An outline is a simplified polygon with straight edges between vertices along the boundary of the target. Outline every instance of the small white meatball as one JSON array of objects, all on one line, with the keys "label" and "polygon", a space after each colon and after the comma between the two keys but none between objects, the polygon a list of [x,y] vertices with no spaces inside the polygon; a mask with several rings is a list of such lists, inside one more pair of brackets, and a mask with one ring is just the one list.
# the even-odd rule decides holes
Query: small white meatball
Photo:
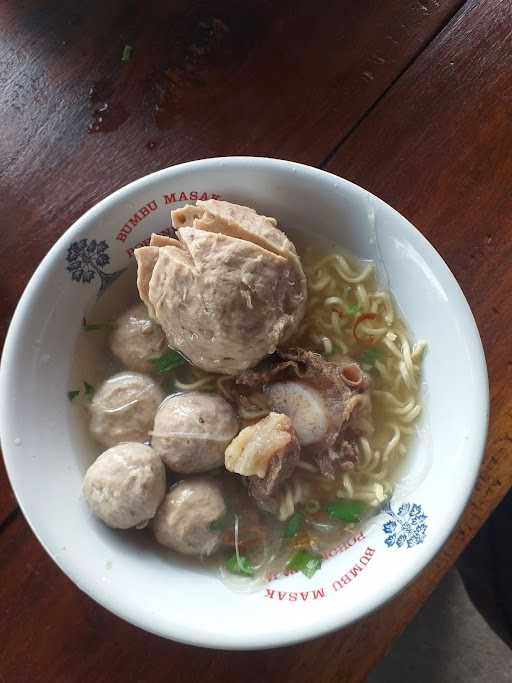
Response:
[{"label": "small white meatball", "polygon": [[328,424],[326,407],[325,402],[320,392],[314,388],[304,383],[293,381],[284,381],[271,384],[264,387],[264,392],[273,411],[283,413],[289,417],[296,431],[300,444],[306,446],[320,441],[327,431]]},{"label": "small white meatball", "polygon": [[181,473],[194,473],[207,471],[223,465],[225,448],[238,432],[239,427],[238,420],[232,407],[223,397],[210,393],[194,391],[170,396],[160,407],[156,416],[152,436],[152,445],[156,452],[171,470]]},{"label": "small white meatball", "polygon": [[149,318],[146,306],[142,302],[132,307],[118,318],[109,340],[111,351],[127,369],[139,372],[150,372],[155,369],[149,360],[161,356],[167,348],[165,336],[160,326]]},{"label": "small white meatball", "polygon": [[162,389],[151,377],[139,373],[123,372],[115,375],[103,383],[94,394],[90,408],[90,431],[99,443],[108,447],[127,441],[145,442],[149,440],[149,434],[158,408],[164,397]]},{"label": "small white meatball", "polygon": [[92,512],[106,524],[113,528],[127,529],[136,526],[144,526],[155,514],[164,497],[166,487],[165,468],[160,459],[149,446],[134,442],[129,442],[116,445],[103,452],[89,468],[84,478],[83,491],[87,503]]},{"label": "small white meatball", "polygon": [[186,555],[209,556],[219,547],[222,533],[211,529],[211,523],[225,516],[226,508],[221,489],[218,483],[211,479],[198,477],[185,480],[180,482],[172,488],[165,498],[152,522],[152,529],[156,539],[159,543]]}]

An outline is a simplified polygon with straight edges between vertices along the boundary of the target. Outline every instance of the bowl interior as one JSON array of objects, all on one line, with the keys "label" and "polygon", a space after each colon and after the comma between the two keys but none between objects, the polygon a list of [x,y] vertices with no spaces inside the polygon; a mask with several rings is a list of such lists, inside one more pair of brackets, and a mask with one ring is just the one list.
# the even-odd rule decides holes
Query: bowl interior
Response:
[{"label": "bowl interior", "polygon": [[[99,203],[72,226],[54,246],[32,278],[13,318],[2,360],[0,384],[2,446],[11,482],[27,519],[48,552],[77,585],[113,612],[152,632],[186,642],[215,647],[240,648],[277,646],[312,637],[347,624],[377,607],[412,580],[439,549],[461,514],[476,478],[485,440],[488,406],[487,376],[479,334],[464,296],[442,259],[422,236],[397,212],[359,187],[324,172],[291,163],[265,159],[235,158],[200,161],[167,169],[135,182]],[[255,207],[261,213],[277,217],[283,230],[321,236],[340,244],[360,257],[375,259],[415,337],[429,342],[424,364],[424,416],[419,435],[403,469],[391,506],[346,544],[335,550],[311,581],[300,575],[279,578],[255,593],[243,595],[231,591],[205,569],[160,550],[130,533],[114,533],[90,517],[80,493],[86,455],[83,440],[77,434],[73,409],[67,400],[75,344],[83,317],[99,295],[133,260],[133,249],[155,232],[170,226],[170,209],[186,202],[213,196]],[[406,542],[399,548],[389,542],[391,523],[404,530]],[[415,536],[419,515],[426,515],[424,533]],[[87,262],[87,253],[105,254],[93,267]]]}]

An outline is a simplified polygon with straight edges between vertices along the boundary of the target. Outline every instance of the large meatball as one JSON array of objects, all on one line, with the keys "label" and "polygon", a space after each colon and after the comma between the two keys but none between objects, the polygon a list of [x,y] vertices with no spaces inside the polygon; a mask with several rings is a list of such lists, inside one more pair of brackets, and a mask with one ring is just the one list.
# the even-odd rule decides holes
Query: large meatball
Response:
[{"label": "large meatball", "polygon": [[196,206],[186,206],[172,212],[172,222],[179,240],[153,235],[149,246],[134,250],[138,265],[138,289],[151,317],[159,322],[165,332],[169,346],[179,351],[197,367],[217,373],[234,374],[251,367],[286,341],[297,330],[304,315],[307,297],[306,278],[294,245],[276,226],[277,220],[259,215],[252,209],[222,201],[198,201]]},{"label": "large meatball", "polygon": [[99,443],[108,447],[127,441],[145,442],[149,440],[149,433],[152,427],[155,414],[164,397],[161,387],[150,377],[141,373],[123,372],[115,375],[103,383],[95,393],[90,408],[90,431]]},{"label": "large meatball", "polygon": [[164,353],[167,347],[165,336],[159,325],[150,319],[145,304],[139,303],[132,307],[118,318],[109,340],[112,353],[116,356],[127,369],[139,372],[151,372],[154,368],[149,359],[158,358]]},{"label": "large meatball", "polygon": [[239,424],[233,409],[227,401],[219,395],[195,391],[170,396],[160,407],[156,415],[152,436],[152,446],[168,467],[175,472],[184,473],[204,472],[224,464],[224,450],[238,432]]},{"label": "large meatball", "polygon": [[152,529],[156,539],[159,543],[186,555],[207,556],[211,555],[220,545],[221,535],[219,531],[212,530],[211,524],[225,515],[226,509],[221,489],[218,483],[211,479],[198,477],[185,480],[180,482],[172,488],[165,498],[152,522]]},{"label": "large meatball", "polygon": [[153,518],[165,494],[166,485],[165,468],[160,459],[149,446],[134,442],[129,442],[116,445],[103,452],[89,468],[84,479],[83,490],[85,498],[92,512],[110,527],[124,529],[143,525]]}]

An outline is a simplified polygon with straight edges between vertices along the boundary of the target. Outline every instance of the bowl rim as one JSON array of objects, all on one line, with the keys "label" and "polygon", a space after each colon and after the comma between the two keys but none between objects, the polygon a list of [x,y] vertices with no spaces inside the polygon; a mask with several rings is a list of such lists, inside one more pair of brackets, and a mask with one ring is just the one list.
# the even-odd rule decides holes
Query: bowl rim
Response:
[{"label": "bowl rim", "polygon": [[219,163],[225,166],[230,164],[264,168],[271,166],[286,172],[302,172],[340,183],[356,194],[361,192],[394,214],[408,230],[412,230],[425,248],[431,252],[455,288],[462,306],[457,315],[464,316],[472,329],[473,354],[475,381],[478,385],[481,406],[480,423],[472,426],[474,443],[462,491],[458,490],[458,510],[437,533],[426,558],[416,564],[385,589],[369,610],[366,606],[347,619],[340,613],[322,623],[320,627],[309,629],[297,625],[296,632],[291,638],[289,632],[281,639],[272,634],[272,642],[265,636],[252,636],[246,633],[236,633],[227,638],[212,638],[212,633],[180,633],[179,627],[172,632],[124,610],[122,604],[110,599],[107,592],[87,583],[69,569],[63,559],[49,547],[37,529],[37,520],[31,519],[20,492],[16,491],[13,482],[13,471],[16,454],[13,444],[14,437],[7,422],[6,410],[0,410],[0,438],[7,475],[19,506],[32,531],[47,553],[57,565],[79,588],[104,607],[119,617],[153,634],[191,645],[235,650],[272,648],[302,642],[325,635],[367,617],[408,587],[435,557],[457,525],[471,497],[485,452],[489,417],[489,389],[487,369],[483,347],[473,314],[458,282],[437,250],[410,221],[388,204],[359,185],[327,171],[296,162],[266,157],[236,156],[225,156],[190,161],[167,167],[141,177],[121,187],[92,206],[66,229],[48,251],[30,278],[19,300],[9,326],[0,361],[0,406],[6,406],[10,392],[11,373],[17,352],[17,341],[24,318],[29,314],[38,283],[44,273],[53,269],[62,247],[88,224],[130,191],[142,189],[165,177],[182,171],[214,169]]}]

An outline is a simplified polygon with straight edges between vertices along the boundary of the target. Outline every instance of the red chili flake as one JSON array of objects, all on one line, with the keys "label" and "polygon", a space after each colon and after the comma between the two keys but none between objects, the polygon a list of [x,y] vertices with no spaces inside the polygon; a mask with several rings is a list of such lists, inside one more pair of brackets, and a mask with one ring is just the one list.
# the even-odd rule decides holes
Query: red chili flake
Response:
[{"label": "red chili flake", "polygon": [[366,313],[357,317],[354,323],[353,328],[353,334],[355,339],[360,343],[370,343],[370,344],[374,343],[375,339],[373,335],[370,335],[366,340],[359,337],[357,333],[357,328],[363,321],[368,320],[373,320],[377,317],[377,313]]}]

